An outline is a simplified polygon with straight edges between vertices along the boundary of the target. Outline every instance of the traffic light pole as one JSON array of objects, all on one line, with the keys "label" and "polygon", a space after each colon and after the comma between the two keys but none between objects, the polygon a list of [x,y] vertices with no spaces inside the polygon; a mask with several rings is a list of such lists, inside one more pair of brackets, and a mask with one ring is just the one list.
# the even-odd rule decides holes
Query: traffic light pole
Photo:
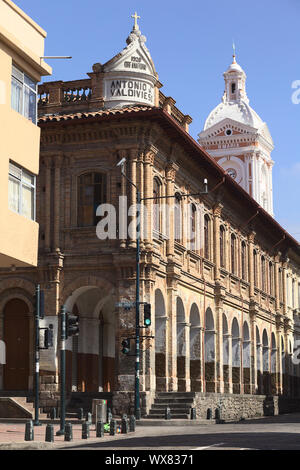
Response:
[{"label": "traffic light pole", "polygon": [[66,344],[66,308],[63,304],[60,311],[61,321],[61,345],[60,360],[61,358],[60,365],[60,377],[61,381],[60,390],[60,430],[57,431],[56,435],[65,435],[65,386],[66,364],[66,348],[65,350]]},{"label": "traffic light pole", "polygon": [[39,354],[40,356],[39,348],[40,344],[39,343],[39,334],[40,330],[39,326],[40,316],[40,285],[38,284],[36,285],[35,306],[35,413],[34,426],[40,426],[41,424],[39,421]]},{"label": "traffic light pole", "polygon": [[[135,416],[138,421],[141,417],[140,404],[140,330],[140,267],[140,234],[141,220],[136,226],[136,346],[135,351],[136,355],[135,364]],[[140,209],[141,200],[141,196],[139,191],[137,188],[137,208]],[[139,213],[140,216],[140,210]]]}]

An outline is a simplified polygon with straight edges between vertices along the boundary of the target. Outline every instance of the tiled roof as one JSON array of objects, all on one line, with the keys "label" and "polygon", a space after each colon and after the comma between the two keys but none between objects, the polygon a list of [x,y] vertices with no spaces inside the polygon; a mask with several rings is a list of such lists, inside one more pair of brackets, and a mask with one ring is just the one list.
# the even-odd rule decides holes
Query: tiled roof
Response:
[{"label": "tiled roof", "polygon": [[147,111],[153,109],[152,107],[148,106],[129,106],[131,107],[115,108],[105,109],[97,111],[91,111],[75,113],[57,114],[43,115],[38,118],[39,123],[53,121],[51,122],[67,121],[65,120],[83,119],[91,117],[110,115],[123,114],[127,113],[136,112]]}]

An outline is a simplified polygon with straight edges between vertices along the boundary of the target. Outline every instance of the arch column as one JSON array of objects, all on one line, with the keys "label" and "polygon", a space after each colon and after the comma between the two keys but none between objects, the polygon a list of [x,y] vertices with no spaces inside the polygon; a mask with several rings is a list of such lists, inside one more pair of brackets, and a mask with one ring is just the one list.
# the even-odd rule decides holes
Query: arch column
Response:
[{"label": "arch column", "polygon": [[[132,148],[129,152],[129,168],[130,178],[134,185],[137,185],[137,150]],[[136,196],[136,187],[131,184],[129,184],[129,195],[130,193],[129,204],[131,208],[136,207],[136,201],[137,203]],[[129,241],[129,247],[134,248],[136,247],[136,241],[135,236],[134,234],[134,238],[130,238]],[[135,211],[135,214],[131,216],[131,221],[132,227],[136,227],[137,220],[136,213]],[[135,229],[134,232],[135,234]]]},{"label": "arch column", "polygon": [[253,305],[250,301],[250,308],[249,312],[250,320],[250,356],[251,354],[250,361],[250,394],[256,394],[258,384],[257,383],[257,360],[256,337],[256,315],[255,304]]},{"label": "arch column", "polygon": [[45,240],[44,245],[45,247],[45,251],[50,252],[51,246],[51,235],[50,237],[51,230],[50,226],[51,220],[51,168],[52,162],[51,157],[44,160],[45,168],[45,224]]},{"label": "arch column", "polygon": [[54,250],[55,251],[60,248],[60,207],[61,185],[61,168],[63,159],[61,155],[57,155],[54,160],[55,173],[54,188],[54,197],[55,201],[54,208]]},{"label": "arch column", "polygon": [[[177,336],[177,345],[179,349],[180,354],[179,356],[177,352],[177,367],[178,387],[178,391],[183,391],[187,392],[191,390],[190,377],[190,337],[189,333],[190,323],[182,322],[177,322],[177,327],[182,328]],[[182,340],[182,348],[180,351],[180,337]]]},{"label": "arch column", "polygon": [[190,371],[191,391],[195,391],[199,392],[203,391],[203,380],[201,362],[202,351],[201,344],[201,336],[203,328],[199,326],[195,326],[191,325],[190,330]]},{"label": "arch column", "polygon": [[168,370],[168,391],[177,391],[178,387],[177,372],[177,334],[176,301],[176,289],[173,285],[169,285],[167,289],[167,315],[169,320],[167,323],[167,335],[168,349],[167,353],[168,359],[167,358]]}]

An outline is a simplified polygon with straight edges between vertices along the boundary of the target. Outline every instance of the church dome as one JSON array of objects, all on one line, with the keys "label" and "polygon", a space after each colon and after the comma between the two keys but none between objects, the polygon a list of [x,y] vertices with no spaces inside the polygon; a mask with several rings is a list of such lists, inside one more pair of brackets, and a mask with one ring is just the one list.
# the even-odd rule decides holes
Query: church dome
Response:
[{"label": "church dome", "polygon": [[241,100],[238,102],[223,102],[218,105],[209,115],[205,122],[204,129],[205,130],[220,122],[224,119],[229,118],[236,121],[250,126],[259,129],[264,124],[262,120],[254,110],[250,106],[246,101]]}]

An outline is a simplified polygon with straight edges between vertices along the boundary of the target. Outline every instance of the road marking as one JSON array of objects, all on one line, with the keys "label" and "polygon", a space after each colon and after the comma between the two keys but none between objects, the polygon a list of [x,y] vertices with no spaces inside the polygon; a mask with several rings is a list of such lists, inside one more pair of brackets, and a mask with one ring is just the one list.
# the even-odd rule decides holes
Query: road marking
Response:
[{"label": "road marking", "polygon": [[203,450],[216,446],[220,446],[224,444],[225,443],[215,443],[217,444],[213,444],[209,446],[198,447],[194,449],[191,450]]}]

